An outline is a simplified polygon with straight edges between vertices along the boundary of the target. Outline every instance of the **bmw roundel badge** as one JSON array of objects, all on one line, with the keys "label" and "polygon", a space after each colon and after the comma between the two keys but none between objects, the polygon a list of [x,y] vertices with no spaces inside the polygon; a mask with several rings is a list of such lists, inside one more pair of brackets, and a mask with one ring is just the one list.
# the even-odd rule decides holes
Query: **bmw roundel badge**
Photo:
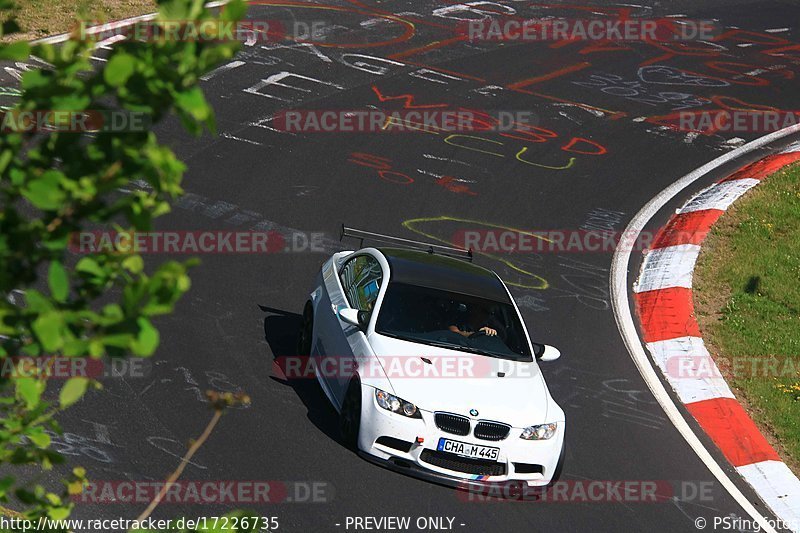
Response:
[{"label": "bmw roundel badge", "polygon": [[476,409],[472,408],[474,409],[470,409],[469,414],[474,417],[476,417],[480,414],[479,413]]}]

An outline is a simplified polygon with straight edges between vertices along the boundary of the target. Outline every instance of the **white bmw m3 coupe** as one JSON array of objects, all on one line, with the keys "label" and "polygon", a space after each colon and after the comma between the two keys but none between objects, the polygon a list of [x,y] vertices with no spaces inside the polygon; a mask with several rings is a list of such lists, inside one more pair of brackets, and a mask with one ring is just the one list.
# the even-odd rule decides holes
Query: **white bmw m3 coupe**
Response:
[{"label": "white bmw m3 coupe", "polygon": [[308,355],[323,391],[339,413],[342,439],[363,457],[392,469],[444,484],[464,487],[497,483],[524,482],[529,486],[546,486],[557,479],[563,458],[566,415],[550,395],[537,362],[557,359],[560,353],[553,347],[532,343],[519,311],[505,284],[493,271],[471,264],[471,252],[343,228],[343,236],[362,238],[377,236],[405,245],[412,244],[427,251],[396,247],[384,247],[337,252],[323,265],[305,308],[298,344],[299,355]]}]

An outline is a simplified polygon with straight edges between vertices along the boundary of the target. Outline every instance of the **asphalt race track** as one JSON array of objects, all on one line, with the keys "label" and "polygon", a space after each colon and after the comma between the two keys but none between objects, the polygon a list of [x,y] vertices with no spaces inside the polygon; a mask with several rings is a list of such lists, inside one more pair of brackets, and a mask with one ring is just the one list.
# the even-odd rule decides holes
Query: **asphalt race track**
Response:
[{"label": "asphalt race track", "polygon": [[[202,389],[244,390],[252,397],[252,407],[230,411],[186,470],[184,480],[297,480],[323,486],[328,502],[287,502],[255,507],[260,514],[279,517],[281,532],[344,531],[347,516],[452,516],[455,531],[694,531],[696,517],[747,516],[690,449],[650,394],[621,341],[611,309],[608,281],[611,253],[551,253],[478,256],[476,263],[495,269],[511,287],[534,337],[563,351],[561,360],[541,365],[552,394],[567,414],[567,449],[563,480],[652,480],[668,482],[675,490],[665,502],[466,502],[463,493],[384,470],[359,458],[339,443],[335,414],[313,379],[283,381],[273,370],[273,358],[293,354],[299,319],[316,271],[330,253],[346,247],[338,242],[340,224],[411,238],[450,242],[458,230],[506,227],[539,230],[620,230],[651,197],[688,172],[765,132],[721,132],[703,136],[669,128],[669,116],[681,110],[758,109],[797,110],[800,85],[800,4],[792,1],[690,0],[551,4],[513,1],[473,2],[482,14],[453,3],[424,0],[334,0],[314,4],[279,0],[250,7],[250,18],[326,23],[315,47],[260,41],[244,46],[234,65],[211,73],[202,85],[217,114],[218,135],[190,139],[174,121],[159,126],[158,133],[189,166],[183,183],[188,194],[159,223],[159,230],[272,229],[291,237],[293,231],[325,234],[321,251],[205,255],[192,274],[193,287],[170,317],[159,321],[162,342],[146,378],[106,379],[104,391],[91,393],[61,420],[67,434],[54,445],[98,480],[163,480],[175,467],[189,440],[201,432],[211,414],[198,395]],[[457,38],[458,20],[487,15],[525,17],[677,17],[714,21],[724,30],[716,41],[680,44],[571,42],[468,42]],[[414,106],[532,113],[548,134],[527,135],[478,132],[457,138],[434,132],[290,133],[275,127],[274,116],[283,109],[365,109],[371,105],[395,111]],[[144,505],[78,504],[74,517],[136,517]],[[229,506],[162,504],[157,517],[218,515]],[[725,470],[760,511],[771,514],[709,443]],[[14,69],[0,69],[0,86],[15,86]],[[707,498],[681,493],[681,486],[707,488]],[[674,203],[712,181],[712,175]],[[666,209],[653,224],[667,220]]]}]

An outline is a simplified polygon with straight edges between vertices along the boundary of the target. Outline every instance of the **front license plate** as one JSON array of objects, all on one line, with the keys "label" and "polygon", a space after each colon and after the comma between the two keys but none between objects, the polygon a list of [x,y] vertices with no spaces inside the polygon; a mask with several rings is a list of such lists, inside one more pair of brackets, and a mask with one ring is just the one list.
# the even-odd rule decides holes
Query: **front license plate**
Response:
[{"label": "front license plate", "polygon": [[499,448],[483,446],[456,441],[444,438],[440,438],[436,450],[473,458],[497,461],[499,456]]}]

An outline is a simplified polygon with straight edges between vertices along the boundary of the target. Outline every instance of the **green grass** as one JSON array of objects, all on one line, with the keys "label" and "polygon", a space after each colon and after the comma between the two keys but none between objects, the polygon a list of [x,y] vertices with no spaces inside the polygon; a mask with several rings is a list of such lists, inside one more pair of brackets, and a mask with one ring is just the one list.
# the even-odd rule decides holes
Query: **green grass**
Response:
[{"label": "green grass", "polygon": [[14,0],[20,9],[17,13],[17,21],[21,28],[21,32],[12,36],[14,40],[30,40],[56,34],[70,31],[75,27],[78,16],[94,21],[110,21],[150,13],[156,11],[156,0]]},{"label": "green grass", "polygon": [[777,446],[788,463],[798,473],[800,462],[800,376],[795,370],[800,368],[800,165],[794,165],[773,175],[738,202],[717,223],[703,246],[694,276],[694,293],[696,312],[704,337],[712,353],[723,358],[777,359],[779,371],[767,377],[728,370],[727,378],[750,411],[751,415]]}]

